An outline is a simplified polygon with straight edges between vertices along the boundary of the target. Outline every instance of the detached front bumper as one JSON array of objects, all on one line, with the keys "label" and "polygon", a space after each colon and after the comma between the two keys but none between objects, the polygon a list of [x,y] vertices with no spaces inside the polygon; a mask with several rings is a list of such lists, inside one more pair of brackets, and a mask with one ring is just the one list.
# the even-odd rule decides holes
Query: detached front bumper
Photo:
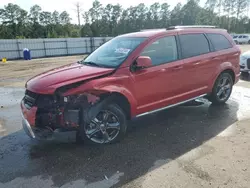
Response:
[{"label": "detached front bumper", "polygon": [[44,141],[55,140],[62,142],[74,142],[76,139],[76,131],[68,131],[56,129],[57,130],[52,130],[51,128],[47,127],[42,128],[38,127],[35,126],[36,113],[37,109],[36,107],[32,107],[31,109],[27,109],[25,106],[23,100],[21,103],[21,111],[22,123],[23,129],[28,136],[33,139]]},{"label": "detached front bumper", "polygon": [[21,102],[21,109],[22,125],[24,130],[28,136],[34,139],[35,137],[36,139],[36,136],[33,130],[33,128],[35,125],[35,120],[37,108],[35,107],[30,108],[32,109],[27,109],[25,105],[23,99]]},{"label": "detached front bumper", "polygon": [[22,125],[24,130],[29,137],[35,139],[36,138],[35,134],[32,129],[27,119],[26,120],[23,114],[23,112],[21,113],[22,119]]},{"label": "detached front bumper", "polygon": [[23,100],[21,102],[21,107],[22,113],[21,111],[22,121],[22,125],[25,132],[29,137],[33,139],[44,140],[51,140],[53,136],[52,136],[54,131],[53,130],[48,128],[49,127],[40,128],[35,126],[35,122],[37,109],[36,107],[33,107],[29,109],[27,108],[26,107]]}]

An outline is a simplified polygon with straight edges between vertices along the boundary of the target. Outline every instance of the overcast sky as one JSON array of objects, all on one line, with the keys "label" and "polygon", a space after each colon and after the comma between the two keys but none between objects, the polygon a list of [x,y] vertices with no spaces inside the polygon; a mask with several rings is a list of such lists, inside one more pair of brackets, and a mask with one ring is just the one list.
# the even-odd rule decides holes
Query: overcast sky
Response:
[{"label": "overcast sky", "polygon": [[[9,3],[13,3],[18,5],[22,8],[28,11],[32,5],[37,4],[41,7],[43,11],[48,11],[52,12],[55,10],[61,12],[65,10],[69,13],[72,19],[72,22],[75,23],[77,22],[76,14],[74,10],[75,8],[74,4],[78,1],[81,5],[82,10],[87,10],[91,7],[93,0],[41,0],[0,0],[0,6],[1,8],[5,5]],[[109,4],[115,4],[119,3],[124,7],[126,8],[130,6],[135,6],[139,4],[139,3],[143,3],[148,6],[156,2],[162,3],[167,2],[172,7],[178,3],[178,2],[185,3],[186,3],[186,0],[98,0],[104,5],[111,3]]]}]

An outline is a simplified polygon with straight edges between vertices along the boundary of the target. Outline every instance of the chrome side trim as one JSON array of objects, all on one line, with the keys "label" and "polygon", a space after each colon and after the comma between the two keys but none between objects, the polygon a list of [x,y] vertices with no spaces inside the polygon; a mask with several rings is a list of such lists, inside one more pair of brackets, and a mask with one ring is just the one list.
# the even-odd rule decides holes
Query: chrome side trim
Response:
[{"label": "chrome side trim", "polygon": [[158,112],[162,110],[168,109],[182,104],[186,103],[199,98],[206,96],[208,94],[205,94],[201,95],[197,97],[192,98],[178,103],[167,106],[162,108],[147,112],[137,115],[136,117],[140,117],[146,115]]},{"label": "chrome side trim", "polygon": [[36,138],[36,137],[29,123],[25,118],[22,112],[21,114],[22,118],[22,122],[23,128],[27,135],[34,139]]}]

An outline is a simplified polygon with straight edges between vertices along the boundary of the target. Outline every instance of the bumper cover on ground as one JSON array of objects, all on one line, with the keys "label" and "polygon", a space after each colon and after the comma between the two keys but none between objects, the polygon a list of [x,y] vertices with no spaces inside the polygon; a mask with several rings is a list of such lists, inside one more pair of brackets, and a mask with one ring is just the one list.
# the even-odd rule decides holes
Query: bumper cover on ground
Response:
[{"label": "bumper cover on ground", "polygon": [[23,113],[21,113],[22,117],[22,125],[24,130],[29,137],[35,139],[36,138],[35,134],[32,129],[28,121],[27,120],[26,118],[25,120]]},{"label": "bumper cover on ground", "polygon": [[30,138],[38,140],[42,140],[46,141],[53,140],[63,142],[72,142],[76,141],[76,131],[61,131],[57,130],[53,131],[49,129],[45,128],[42,128],[32,127],[22,113],[22,125],[25,132]]}]

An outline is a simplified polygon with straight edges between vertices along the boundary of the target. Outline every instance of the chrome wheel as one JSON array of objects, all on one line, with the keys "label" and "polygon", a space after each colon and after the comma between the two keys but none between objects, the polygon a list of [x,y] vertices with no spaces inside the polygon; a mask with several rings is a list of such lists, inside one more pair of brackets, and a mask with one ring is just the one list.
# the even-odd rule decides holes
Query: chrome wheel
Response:
[{"label": "chrome wheel", "polygon": [[115,139],[118,135],[120,131],[120,122],[118,117],[112,112],[108,110],[103,110],[105,111],[102,111],[92,120],[90,124],[84,126],[86,136],[92,141],[99,144],[108,143],[109,143]]},{"label": "chrome wheel", "polygon": [[222,77],[219,81],[217,87],[216,94],[219,100],[222,101],[227,100],[230,96],[232,88],[232,84],[230,78],[226,77]]}]

